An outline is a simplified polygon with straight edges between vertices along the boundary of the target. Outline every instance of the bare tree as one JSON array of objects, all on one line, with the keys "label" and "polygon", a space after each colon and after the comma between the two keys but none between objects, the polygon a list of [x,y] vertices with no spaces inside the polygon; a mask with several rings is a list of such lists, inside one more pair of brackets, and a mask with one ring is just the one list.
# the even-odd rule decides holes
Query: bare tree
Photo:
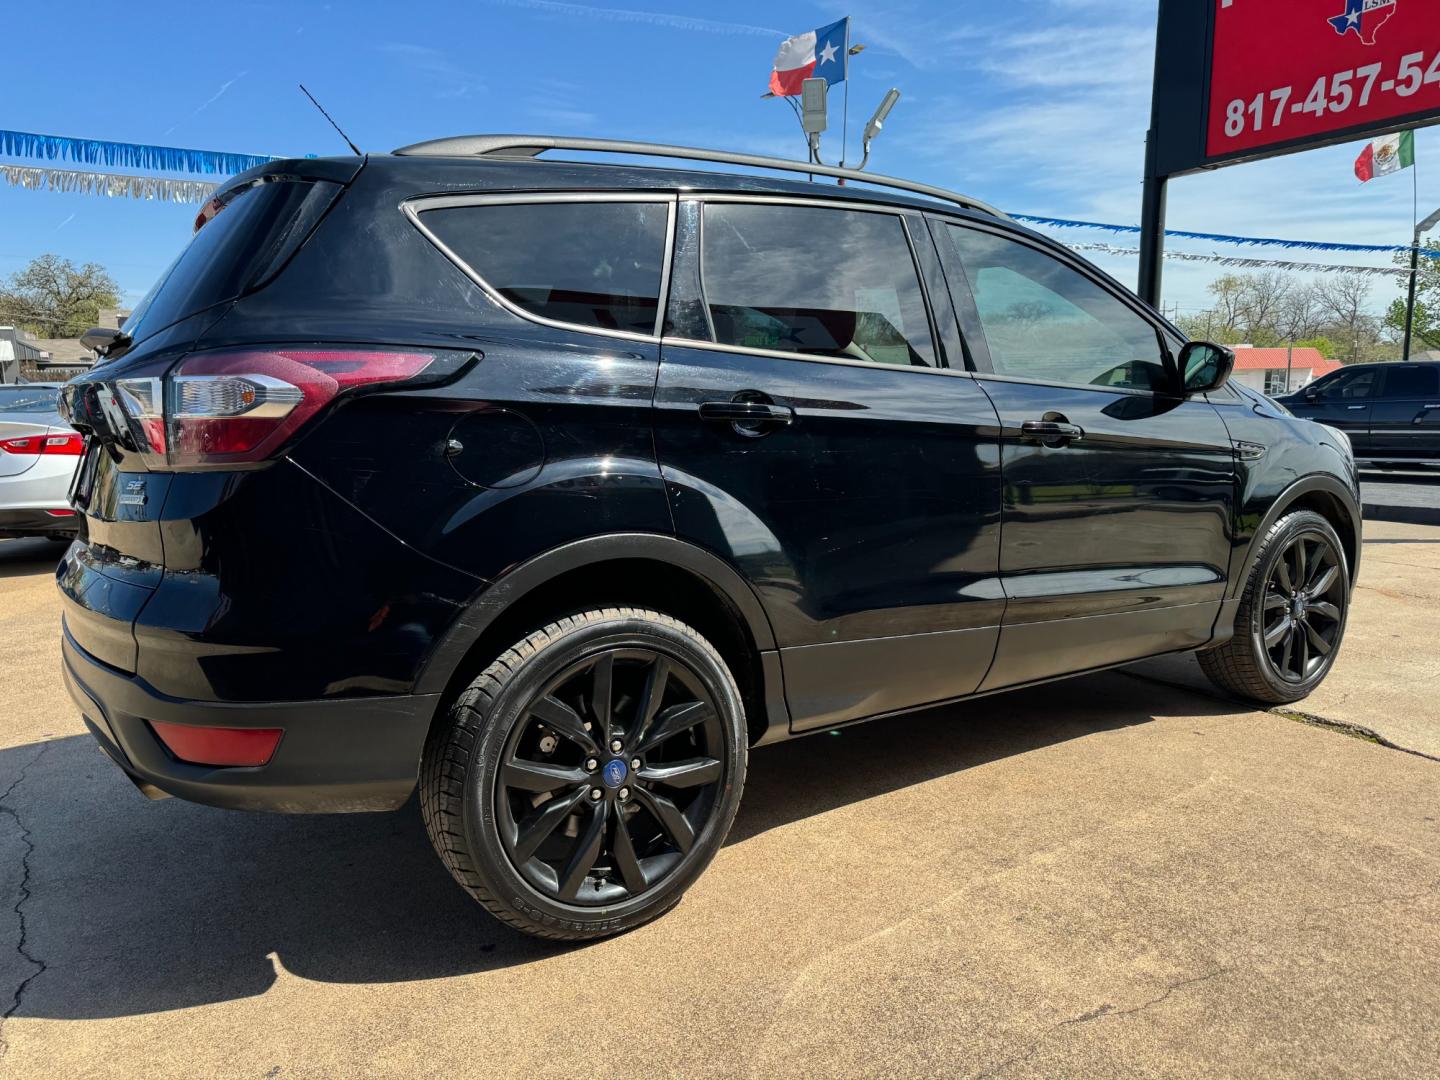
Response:
[{"label": "bare tree", "polygon": [[1239,297],[1239,311],[1247,339],[1257,344],[1263,344],[1277,340],[1281,337],[1278,327],[1281,312],[1289,296],[1296,288],[1294,279],[1277,270],[1243,276]]},{"label": "bare tree", "polygon": [[1320,337],[1325,325],[1325,313],[1316,288],[1313,284],[1296,283],[1288,292],[1280,306],[1277,316],[1277,329],[1282,340],[1291,342]]},{"label": "bare tree", "polygon": [[1364,274],[1344,273],[1325,274],[1315,287],[1317,299],[1328,325],[1333,329],[1343,348],[1345,362],[1354,363],[1361,359],[1364,348],[1375,343],[1378,337],[1379,321],[1367,308],[1372,287],[1371,279]]}]

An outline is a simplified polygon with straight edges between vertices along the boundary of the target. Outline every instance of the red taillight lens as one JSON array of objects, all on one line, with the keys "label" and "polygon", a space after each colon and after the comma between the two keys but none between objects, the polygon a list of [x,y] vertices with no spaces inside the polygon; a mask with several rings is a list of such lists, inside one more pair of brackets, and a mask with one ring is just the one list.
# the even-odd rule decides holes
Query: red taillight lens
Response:
[{"label": "red taillight lens", "polygon": [[219,467],[265,460],[311,417],[340,394],[354,387],[406,380],[422,373],[435,359],[426,353],[349,350],[247,350],[196,354],[186,359],[165,378],[150,376],[117,380],[116,392],[143,455],[174,468]]},{"label": "red taillight lens", "polygon": [[54,435],[37,435],[11,438],[0,442],[0,451],[21,455],[80,455],[83,451],[83,437],[76,433]]},{"label": "red taillight lens", "polygon": [[18,455],[39,455],[41,451],[45,436],[37,435],[33,436],[17,437],[0,441],[0,451]]},{"label": "red taillight lens", "polygon": [[48,509],[45,514],[54,517],[71,517],[76,516],[76,511],[67,509]]},{"label": "red taillight lens", "polygon": [[84,449],[83,437],[77,433],[45,436],[45,442],[41,453],[76,456],[81,455]]},{"label": "red taillight lens", "polygon": [[152,721],[151,728],[176,758],[186,763],[215,766],[263,766],[269,762],[283,733],[283,728],[225,728]]}]

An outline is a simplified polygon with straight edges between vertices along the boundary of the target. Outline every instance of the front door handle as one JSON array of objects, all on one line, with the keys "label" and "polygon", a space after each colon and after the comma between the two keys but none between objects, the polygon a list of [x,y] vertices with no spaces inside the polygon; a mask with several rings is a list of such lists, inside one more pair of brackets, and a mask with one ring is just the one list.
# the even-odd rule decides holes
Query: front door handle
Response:
[{"label": "front door handle", "polygon": [[1346,408],[1352,411],[1357,410],[1361,410],[1367,407],[1363,405],[1350,405]]},{"label": "front door handle", "polygon": [[790,407],[761,402],[740,400],[731,401],[704,402],[699,405],[699,416],[703,421],[734,423],[760,423],[786,425],[794,420],[794,411]]},{"label": "front door handle", "polygon": [[1021,424],[1021,432],[1022,438],[1039,442],[1048,447],[1060,447],[1084,437],[1084,431],[1080,426],[1061,420],[1045,419],[1026,421]]}]

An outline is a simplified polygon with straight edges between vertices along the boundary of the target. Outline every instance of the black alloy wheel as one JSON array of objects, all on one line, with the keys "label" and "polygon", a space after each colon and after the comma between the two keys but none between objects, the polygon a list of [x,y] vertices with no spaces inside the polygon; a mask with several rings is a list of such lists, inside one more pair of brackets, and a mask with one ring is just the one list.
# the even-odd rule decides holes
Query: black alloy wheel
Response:
[{"label": "black alloy wheel", "polygon": [[561,902],[602,906],[638,896],[662,882],[681,862],[714,812],[725,771],[719,717],[713,700],[696,675],[677,660],[650,649],[610,648],[572,664],[532,696],[507,743],[495,799],[502,844],[515,867],[534,888]]},{"label": "black alloy wheel", "polygon": [[586,940],[619,933],[654,919],[675,905],[717,854],[734,818],[744,784],[748,743],[744,709],[736,682],[718,651],[693,629],[668,615],[639,608],[602,608],[560,618],[504,650],[461,694],[427,742],[420,777],[421,810],[432,843],[457,882],[497,917],[528,934],[559,940]]},{"label": "black alloy wheel", "polygon": [[1317,672],[1338,646],[1343,629],[1347,590],[1343,561],[1326,536],[1304,531],[1291,538],[1274,563],[1267,582],[1262,608],[1261,633],[1264,649],[1276,674],[1288,681],[1302,684]]},{"label": "black alloy wheel", "polygon": [[1231,694],[1267,705],[1292,703],[1309,695],[1329,673],[1343,641],[1351,584],[1347,554],[1333,525],[1324,517],[1309,509],[1286,513],[1258,538],[1235,615],[1233,637],[1197,654],[1202,669],[1214,684]]}]

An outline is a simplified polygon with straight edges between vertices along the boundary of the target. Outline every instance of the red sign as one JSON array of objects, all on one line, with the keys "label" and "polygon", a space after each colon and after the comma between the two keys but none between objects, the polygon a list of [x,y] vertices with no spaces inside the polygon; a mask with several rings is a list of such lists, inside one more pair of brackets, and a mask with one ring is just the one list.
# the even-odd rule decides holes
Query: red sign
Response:
[{"label": "red sign", "polygon": [[1440,0],[1210,0],[1216,4],[1206,154],[1213,159],[1361,126],[1384,127],[1387,121],[1428,111],[1440,111]]}]

